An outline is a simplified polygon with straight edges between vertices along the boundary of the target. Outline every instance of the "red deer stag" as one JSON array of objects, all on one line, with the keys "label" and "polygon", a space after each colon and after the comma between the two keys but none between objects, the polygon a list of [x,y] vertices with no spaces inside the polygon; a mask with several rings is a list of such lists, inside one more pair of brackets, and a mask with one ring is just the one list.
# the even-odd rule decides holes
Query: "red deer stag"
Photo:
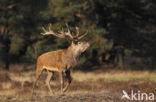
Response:
[{"label": "red deer stag", "polygon": [[[37,60],[36,75],[36,80],[33,86],[33,90],[32,95],[34,91],[34,89],[39,78],[43,70],[47,70],[48,74],[46,79],[46,83],[51,94],[52,95],[54,94],[50,86],[50,82],[51,78],[52,77],[54,72],[59,72],[61,83],[61,92],[65,92],[69,86],[72,80],[71,76],[70,75],[70,68],[71,68],[77,65],[79,57],[83,51],[84,52],[90,45],[89,43],[84,41],[79,41],[88,34],[88,31],[84,34],[80,36],[79,29],[80,28],[76,27],[76,32],[77,34],[75,36],[71,34],[71,32],[67,24],[66,25],[68,30],[66,33],[63,29],[58,33],[54,32],[51,28],[51,23],[49,26],[49,31],[47,31],[44,27],[43,30],[45,32],[40,34],[44,35],[48,35],[50,34],[60,38],[67,38],[72,41],[71,45],[66,49],[63,49],[55,51],[48,52],[43,54],[39,56]],[[66,76],[68,81],[67,85],[64,88],[64,81],[63,74],[64,72]]]}]

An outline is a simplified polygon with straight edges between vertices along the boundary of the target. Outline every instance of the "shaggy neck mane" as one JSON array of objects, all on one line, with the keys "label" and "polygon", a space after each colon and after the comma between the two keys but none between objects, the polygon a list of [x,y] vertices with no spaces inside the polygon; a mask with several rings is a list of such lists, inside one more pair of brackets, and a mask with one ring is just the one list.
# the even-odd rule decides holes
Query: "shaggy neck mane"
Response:
[{"label": "shaggy neck mane", "polygon": [[81,53],[72,47],[72,44],[67,48],[67,52],[69,56],[70,55],[74,57],[75,58],[79,57]]},{"label": "shaggy neck mane", "polygon": [[72,45],[70,45],[66,50],[65,56],[66,54],[66,59],[68,62],[67,63],[71,65],[69,66],[75,67],[73,66],[77,65],[79,59],[80,53],[77,51],[73,49]]}]

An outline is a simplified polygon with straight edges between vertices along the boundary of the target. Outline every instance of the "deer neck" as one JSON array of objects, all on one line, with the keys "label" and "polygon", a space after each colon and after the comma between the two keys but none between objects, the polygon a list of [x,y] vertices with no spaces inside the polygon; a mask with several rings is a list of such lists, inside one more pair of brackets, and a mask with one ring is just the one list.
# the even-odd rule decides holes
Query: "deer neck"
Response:
[{"label": "deer neck", "polygon": [[77,51],[75,51],[75,50],[72,46],[72,45],[68,47],[67,51],[67,55],[77,60],[78,60],[78,59],[80,55],[81,54]]},{"label": "deer neck", "polygon": [[66,59],[69,66],[70,68],[70,66],[73,67],[77,65],[79,58],[80,54],[77,52],[75,52],[72,46],[72,45],[68,47],[66,51]]}]

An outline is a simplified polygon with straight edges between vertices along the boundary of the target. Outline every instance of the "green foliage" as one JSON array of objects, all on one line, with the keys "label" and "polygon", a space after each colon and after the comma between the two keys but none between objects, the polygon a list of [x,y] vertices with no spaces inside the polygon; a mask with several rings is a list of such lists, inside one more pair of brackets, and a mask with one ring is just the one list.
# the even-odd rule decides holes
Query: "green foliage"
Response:
[{"label": "green foliage", "polygon": [[18,54],[20,50],[24,45],[24,39],[21,37],[17,35],[15,35],[10,39],[11,41],[9,53],[12,54]]},{"label": "green foliage", "polygon": [[112,48],[112,43],[110,40],[109,42],[107,38],[106,40],[106,35],[109,33],[103,28],[92,28],[95,29],[91,31],[90,34],[91,38],[90,41],[92,44],[91,49],[99,49],[101,53],[102,52],[106,52],[104,51],[109,50]]},{"label": "green foliage", "polygon": [[67,48],[71,42],[51,36],[42,37],[40,34],[41,32],[41,26],[47,26],[48,23],[52,23],[54,31],[58,31],[62,27],[64,27],[66,31],[65,23],[68,23],[73,33],[75,33],[75,26],[78,26],[80,29],[80,33],[82,34],[89,30],[89,35],[84,39],[88,41],[93,45],[89,48],[89,54],[91,54],[92,50],[97,49],[101,53],[112,51],[115,47],[119,46],[123,46],[125,51],[125,55],[131,56],[133,55],[138,56],[145,57],[150,60],[148,61],[153,63],[156,58],[155,50],[156,52],[156,37],[155,35],[156,31],[155,27],[156,21],[155,22],[156,14],[155,12],[156,8],[156,2],[153,0],[97,0],[30,0],[20,1],[0,0],[0,48],[0,59],[4,61],[5,63],[9,61],[11,62],[18,61],[22,59],[22,61],[34,62],[39,55],[45,52],[62,48]]}]

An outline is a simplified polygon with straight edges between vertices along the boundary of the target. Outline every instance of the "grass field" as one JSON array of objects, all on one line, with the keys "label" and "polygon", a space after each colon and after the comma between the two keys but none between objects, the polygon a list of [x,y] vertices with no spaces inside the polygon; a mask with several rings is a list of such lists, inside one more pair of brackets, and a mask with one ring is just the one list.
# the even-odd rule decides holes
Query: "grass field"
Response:
[{"label": "grass field", "polygon": [[[54,80],[51,81],[51,86],[55,93],[55,95],[50,97],[49,92],[47,86],[46,86],[44,81],[46,77],[46,72],[43,72],[43,74],[40,79],[36,88],[35,89],[35,94],[32,98],[31,95],[33,83],[35,79],[35,70],[23,71],[9,71],[9,72],[2,70],[0,72],[0,102],[50,102],[48,101],[55,102],[133,102],[129,100],[121,100],[122,93],[122,89],[129,93],[132,90],[136,91],[140,90],[142,92],[151,93],[151,92],[155,94],[156,96],[156,73],[155,71],[151,71],[143,70],[145,71],[119,70],[103,70],[99,69],[97,70],[84,72],[80,71],[75,71],[71,73],[73,80],[67,92],[63,94],[60,93],[60,85],[59,80],[57,72],[54,77]],[[147,102],[145,101],[139,101],[142,102]]]},{"label": "grass field", "polygon": [[88,80],[90,80],[95,81],[101,79],[107,80],[110,81],[110,80],[115,81],[122,81],[137,80],[145,80],[143,81],[147,80],[148,82],[148,80],[156,82],[156,72],[154,71],[146,71],[148,70],[142,71],[135,71],[129,70],[125,71],[119,70],[108,70],[105,72],[106,71],[97,70],[97,71],[85,73],[86,72],[79,72],[73,73],[74,80],[75,79],[79,81]]}]

